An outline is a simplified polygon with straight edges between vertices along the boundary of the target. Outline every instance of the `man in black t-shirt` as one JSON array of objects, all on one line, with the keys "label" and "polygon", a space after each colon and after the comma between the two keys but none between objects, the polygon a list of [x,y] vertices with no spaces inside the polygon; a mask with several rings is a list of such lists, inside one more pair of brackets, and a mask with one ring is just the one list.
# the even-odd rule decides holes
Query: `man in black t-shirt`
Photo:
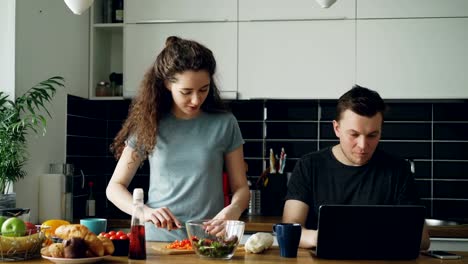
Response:
[{"label": "man in black t-shirt", "polygon": [[[300,223],[303,227],[300,243],[300,247],[309,248],[316,247],[318,211],[319,206],[323,204],[379,204],[386,205],[415,204],[419,203],[414,181],[409,165],[406,161],[383,152],[377,148],[381,136],[385,103],[377,92],[356,85],[338,99],[336,118],[333,122],[334,131],[339,140],[339,144],[304,156],[297,162],[289,182],[283,216],[283,222],[289,222]],[[429,236],[425,226],[421,243],[421,249],[429,249]]]}]

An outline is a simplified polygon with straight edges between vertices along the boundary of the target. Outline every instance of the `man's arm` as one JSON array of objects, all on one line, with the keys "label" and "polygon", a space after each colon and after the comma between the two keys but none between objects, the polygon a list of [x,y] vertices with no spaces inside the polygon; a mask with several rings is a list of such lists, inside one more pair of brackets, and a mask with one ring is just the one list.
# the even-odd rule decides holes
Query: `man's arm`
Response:
[{"label": "man's arm", "polygon": [[282,221],[286,223],[297,223],[301,224],[302,228],[302,232],[300,240],[299,247],[304,248],[311,248],[316,246],[317,238],[317,230],[306,229],[305,226],[306,221],[309,209],[309,206],[305,203],[301,201],[297,200],[287,200],[284,207],[283,216]]}]

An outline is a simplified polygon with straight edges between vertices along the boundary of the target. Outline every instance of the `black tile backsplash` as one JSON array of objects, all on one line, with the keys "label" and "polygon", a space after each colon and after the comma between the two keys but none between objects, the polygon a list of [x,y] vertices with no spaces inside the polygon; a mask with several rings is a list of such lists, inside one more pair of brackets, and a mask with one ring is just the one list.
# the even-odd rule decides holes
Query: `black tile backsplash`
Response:
[{"label": "black tile backsplash", "polygon": [[438,180],[434,180],[433,185],[434,197],[443,198],[467,199],[468,199],[468,181],[458,181],[456,185],[455,183],[454,185],[452,181]]},{"label": "black tile backsplash", "polygon": [[396,154],[401,157],[405,159],[431,159],[431,142],[415,142],[407,141],[403,142],[397,141],[388,141],[380,140],[379,147],[388,152]]},{"label": "black tile backsplash", "polygon": [[246,101],[233,101],[229,103],[229,107],[231,111],[236,117],[239,121],[241,120],[252,121],[250,120],[263,121],[264,119],[264,101],[262,100],[250,100]]},{"label": "black tile backsplash", "polygon": [[452,161],[448,160],[446,161],[434,161],[433,165],[434,171],[434,175],[437,175],[436,179],[463,179],[467,180],[468,178],[468,162],[466,161]]},{"label": "black tile backsplash", "polygon": [[430,161],[416,160],[414,161],[415,165],[415,170],[414,174],[416,179],[430,179],[432,174],[431,169],[432,162]]},{"label": "black tile backsplash", "polygon": [[244,153],[244,157],[247,158],[255,158],[262,157],[263,155],[263,144],[262,142],[258,140],[254,141],[246,140],[246,141],[243,147]]},{"label": "black tile backsplash", "polygon": [[317,123],[303,122],[295,122],[297,123],[291,122],[266,122],[266,129],[267,133],[265,135],[267,139],[317,139]]},{"label": "black tile backsplash", "polygon": [[286,121],[295,120],[318,120],[318,106],[317,101],[311,100],[270,100],[265,102],[265,108],[267,109],[267,113],[266,120],[282,120]]},{"label": "black tile backsplash", "polygon": [[337,139],[335,134],[334,132],[333,125],[332,121],[323,121],[319,123],[320,131],[320,139],[326,139],[335,140]]},{"label": "black tile backsplash", "polygon": [[[281,148],[284,148],[287,155],[287,159],[292,159],[297,159],[310,152],[318,150],[317,145],[317,140],[305,141],[298,140],[296,141],[288,141],[284,140],[276,141],[272,141],[266,140],[266,149],[269,156],[269,150],[272,149],[275,154],[279,155]],[[290,163],[290,160],[287,160],[286,164]]]},{"label": "black tile backsplash", "polygon": [[384,116],[385,121],[432,121],[432,104],[427,103],[415,102],[401,102],[395,103],[389,102],[387,105],[387,111]]},{"label": "black tile backsplash", "polygon": [[466,142],[435,142],[434,145],[434,159],[455,160],[468,160],[468,140],[464,141]]},{"label": "black tile backsplash", "polygon": [[466,123],[435,123],[434,126],[434,139],[437,140],[463,140],[468,141],[468,122],[464,122]]},{"label": "black tile backsplash", "polygon": [[[428,217],[448,219],[468,220],[468,142],[468,100],[435,101],[389,100],[379,148],[414,161],[416,185],[423,202],[428,209]],[[336,100],[236,100],[227,103],[238,120],[241,131],[246,142],[244,146],[244,156],[249,167],[247,175],[254,187],[259,176],[269,164],[268,160],[270,147],[278,156],[282,148],[286,149],[287,156],[285,172],[291,172],[297,160],[304,154],[339,143],[332,128],[332,121],[335,117]],[[105,188],[114,170],[116,162],[109,150],[109,146],[127,116],[130,101],[97,101],[68,96],[67,146],[67,163],[75,164],[76,172],[74,186],[74,217],[79,218],[85,215],[85,204],[88,194],[87,182],[91,181],[95,182],[94,194],[97,199],[98,214],[105,217],[130,218],[105,199]],[[142,187],[147,192],[149,180],[149,167],[146,162],[137,172],[129,188]],[[85,173],[85,189],[81,188],[82,181],[81,170]]]},{"label": "black tile backsplash", "polygon": [[320,107],[320,120],[323,121],[331,121],[335,119],[336,110],[336,106],[337,100],[324,100],[319,103]]},{"label": "black tile backsplash", "polygon": [[446,102],[448,103],[433,104],[434,110],[434,121],[468,121],[468,100],[458,100],[460,101]]},{"label": "black tile backsplash", "polygon": [[431,196],[432,185],[431,187],[432,183],[430,180],[416,180],[416,184],[419,196],[424,199],[425,198],[429,198],[429,200],[432,195]]},{"label": "black tile backsplash", "polygon": [[468,218],[468,200],[458,200],[448,199],[442,200],[438,199],[434,199],[432,205],[433,206],[432,215],[433,218],[442,219],[451,219],[458,220],[465,223]]},{"label": "black tile backsplash", "polygon": [[383,124],[381,140],[431,140],[431,123],[396,123],[397,121],[394,122],[390,121]]},{"label": "black tile backsplash", "polygon": [[244,139],[258,139],[263,137],[263,126],[264,124],[260,121],[239,121],[239,126],[241,130],[242,135]]}]

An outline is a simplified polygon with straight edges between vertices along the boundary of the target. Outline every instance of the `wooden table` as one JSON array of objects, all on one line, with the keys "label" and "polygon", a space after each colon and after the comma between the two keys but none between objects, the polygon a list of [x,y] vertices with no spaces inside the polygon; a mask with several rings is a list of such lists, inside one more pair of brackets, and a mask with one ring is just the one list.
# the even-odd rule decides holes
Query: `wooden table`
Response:
[{"label": "wooden table", "polygon": [[[335,263],[340,264],[357,264],[359,263],[370,264],[374,263],[379,264],[387,263],[398,264],[439,264],[443,263],[452,264],[468,264],[468,252],[456,252],[464,257],[460,260],[449,260],[443,261],[425,256],[421,255],[416,260],[406,261],[369,261],[355,260],[351,261],[347,260],[327,260],[314,258],[309,250],[301,249],[298,252],[298,258],[283,258],[279,256],[279,250],[276,246],[262,254],[254,254],[241,252],[237,252],[232,259],[228,261],[224,260],[208,259],[201,258],[194,254],[176,255],[158,255],[151,247],[155,244],[159,244],[156,242],[147,242],[147,259],[138,261],[130,260],[126,257],[106,257],[103,261],[99,262],[103,264],[108,263],[151,263],[156,264],[160,263],[183,264],[199,264],[203,263],[210,264],[225,264],[227,263],[232,264],[236,263],[253,264],[280,263],[295,263],[306,264],[310,263],[321,264],[331,264]],[[33,259],[33,260],[14,262],[12,263],[53,263],[44,259]]]}]

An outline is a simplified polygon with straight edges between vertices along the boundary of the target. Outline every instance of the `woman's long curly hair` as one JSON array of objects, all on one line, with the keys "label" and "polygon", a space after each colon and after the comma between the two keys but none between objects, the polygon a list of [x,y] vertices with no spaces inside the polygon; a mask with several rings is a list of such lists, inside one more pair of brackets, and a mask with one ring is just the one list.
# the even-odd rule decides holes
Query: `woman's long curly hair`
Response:
[{"label": "woman's long curly hair", "polygon": [[202,111],[209,112],[225,112],[226,108],[220,97],[218,89],[213,79],[216,68],[216,62],[212,52],[204,46],[194,41],[182,39],[178,37],[172,36],[166,39],[165,47],[157,57],[153,65],[148,69],[140,86],[139,92],[130,105],[128,117],[111,145],[111,150],[116,158],[119,159],[125,147],[127,139],[131,136],[135,136],[137,149],[140,154],[143,154],[143,160],[147,158],[153,150],[155,145],[160,121],[163,116],[171,111],[173,101],[171,93],[165,86],[165,81],[174,82],[176,81],[175,75],[188,71],[199,71],[204,70],[208,72],[210,76],[210,88],[206,99],[201,107]]}]

